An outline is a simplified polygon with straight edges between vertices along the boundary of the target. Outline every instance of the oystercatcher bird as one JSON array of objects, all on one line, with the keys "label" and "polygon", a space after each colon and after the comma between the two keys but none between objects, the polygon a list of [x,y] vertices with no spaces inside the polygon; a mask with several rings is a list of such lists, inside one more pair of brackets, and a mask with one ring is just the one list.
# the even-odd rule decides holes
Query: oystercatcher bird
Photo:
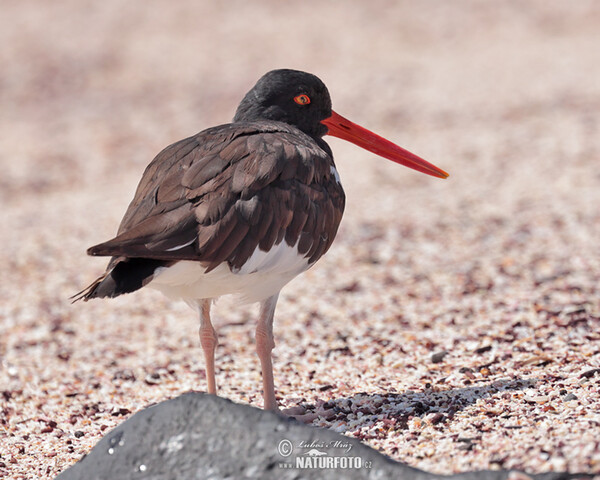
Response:
[{"label": "oystercatcher bird", "polygon": [[218,338],[210,319],[211,301],[223,295],[234,295],[244,303],[260,302],[260,313],[256,329],[256,350],[261,363],[265,409],[277,410],[272,370],[273,318],[279,292],[293,278],[308,269],[327,252],[335,237],[344,209],[345,197],[330,147],[322,138],[327,134],[347,140],[378,155],[432,176],[446,178],[448,174],[428,162],[333,112],[329,92],[321,80],[312,74],[283,68],[266,73],[243,98],[231,123],[213,127],[168,146],[156,156],[146,169],[115,237],[87,250],[90,255],[112,257],[104,274],[76,296],[74,300],[119,296],[147,286],[157,289],[172,299],[182,299],[200,313],[200,338],[205,358],[208,393],[216,394],[214,356]]}]

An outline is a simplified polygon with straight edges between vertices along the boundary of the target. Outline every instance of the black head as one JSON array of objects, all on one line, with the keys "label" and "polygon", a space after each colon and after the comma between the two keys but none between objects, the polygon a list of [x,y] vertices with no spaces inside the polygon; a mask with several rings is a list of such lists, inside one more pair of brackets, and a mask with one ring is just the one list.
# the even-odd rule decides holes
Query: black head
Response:
[{"label": "black head", "polygon": [[318,77],[305,72],[287,69],[272,70],[265,74],[245,96],[238,107],[233,122],[246,121],[273,120],[287,123],[295,126],[312,137],[321,137],[327,133],[328,128],[319,122],[330,117],[332,113],[330,96],[326,87]]}]

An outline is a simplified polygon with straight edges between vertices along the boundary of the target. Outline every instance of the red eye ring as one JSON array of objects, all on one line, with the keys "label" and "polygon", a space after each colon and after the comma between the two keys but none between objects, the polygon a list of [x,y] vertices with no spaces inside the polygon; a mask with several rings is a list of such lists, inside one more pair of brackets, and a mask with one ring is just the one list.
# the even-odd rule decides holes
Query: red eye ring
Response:
[{"label": "red eye ring", "polygon": [[305,105],[310,104],[311,101],[309,96],[305,94],[302,94],[295,96],[294,99],[295,102],[300,105]]}]

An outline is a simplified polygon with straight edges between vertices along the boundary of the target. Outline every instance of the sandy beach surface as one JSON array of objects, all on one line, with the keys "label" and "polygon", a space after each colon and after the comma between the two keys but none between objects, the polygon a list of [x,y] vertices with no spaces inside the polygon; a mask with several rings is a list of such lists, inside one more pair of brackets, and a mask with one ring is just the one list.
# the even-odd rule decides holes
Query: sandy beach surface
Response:
[{"label": "sandy beach surface", "polygon": [[[397,460],[432,472],[447,473],[492,468],[600,473],[600,3],[593,1],[500,1],[240,2],[5,1],[0,16],[0,266],[0,476],[17,479],[52,478],[87,453],[105,433],[145,406],[206,386],[196,316],[184,303],[172,303],[151,289],[112,300],[70,303],[69,298],[103,272],[105,259],[86,257],[85,248],[112,237],[146,165],[164,146],[210,126],[230,121],[239,100],[261,75],[272,68],[295,68],[315,73],[328,85],[336,111],[410,149],[452,174],[444,181],[413,172],[336,139],[329,139],[347,195],[346,213],[333,249],[313,268],[282,291],[276,314],[274,364],[278,400],[283,407],[303,405],[310,411],[329,411],[313,423],[357,438]],[[224,297],[213,308],[220,341],[216,355],[220,396],[262,407],[260,368],[254,349],[255,306],[241,308]]]}]

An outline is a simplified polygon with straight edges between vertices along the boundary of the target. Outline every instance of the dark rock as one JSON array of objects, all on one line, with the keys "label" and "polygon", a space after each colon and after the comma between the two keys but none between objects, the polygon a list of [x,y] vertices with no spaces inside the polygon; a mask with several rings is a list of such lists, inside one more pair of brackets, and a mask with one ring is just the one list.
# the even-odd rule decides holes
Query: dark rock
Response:
[{"label": "dark rock", "polygon": [[594,376],[595,374],[600,373],[600,368],[594,368],[582,373],[580,376],[580,378],[590,378]]},{"label": "dark rock", "polygon": [[[206,394],[189,393],[146,409],[136,414],[102,438],[91,452],[76,464],[59,475],[58,480],[114,480],[153,479],[157,480],[178,479],[302,479],[306,478],[333,479],[380,479],[421,480],[441,478],[480,480],[499,480],[508,478],[509,471],[490,471],[466,473],[447,477],[430,474],[393,461],[355,439],[343,436],[331,431],[304,425],[280,415],[233,403],[225,399]],[[555,473],[530,477],[541,480],[558,480],[592,477]],[[341,468],[342,464],[356,468]]]},{"label": "dark rock", "polygon": [[492,348],[492,346],[490,345],[485,345],[474,350],[474,353],[479,354],[481,354],[490,351]]},{"label": "dark rock", "polygon": [[438,351],[440,352],[433,353],[431,356],[431,362],[434,363],[440,363],[442,362],[444,358],[448,353],[447,351]]}]

